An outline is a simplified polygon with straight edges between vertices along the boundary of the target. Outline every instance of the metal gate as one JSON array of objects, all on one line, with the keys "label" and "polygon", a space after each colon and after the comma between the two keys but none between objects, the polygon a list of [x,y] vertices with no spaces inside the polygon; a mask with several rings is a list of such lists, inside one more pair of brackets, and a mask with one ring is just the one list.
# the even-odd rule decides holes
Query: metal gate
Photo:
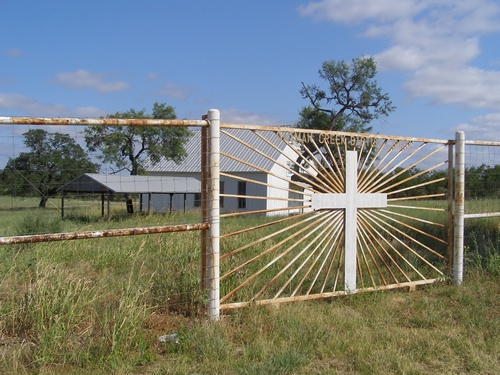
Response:
[{"label": "metal gate", "polygon": [[220,124],[220,309],[230,309],[251,303],[260,304],[329,297],[364,291],[414,286],[436,282],[450,273],[452,231],[452,171],[453,141],[305,130],[286,127],[263,127]]},{"label": "metal gate", "polygon": [[[221,124],[219,110],[210,110],[203,120],[172,120],[62,119],[0,117],[0,124],[171,126],[201,126],[201,221],[199,225],[120,230],[21,237],[2,237],[0,244],[76,239],[184,230],[202,230],[201,286],[208,294],[208,317],[213,320],[218,319],[220,310],[235,308],[253,303],[260,304],[321,298],[360,292],[405,287],[409,288],[434,282],[452,274],[452,246],[455,250],[453,276],[457,285],[462,281],[464,189],[463,134],[454,141],[306,130],[287,127],[270,127]],[[457,161],[454,169],[454,147]]]}]

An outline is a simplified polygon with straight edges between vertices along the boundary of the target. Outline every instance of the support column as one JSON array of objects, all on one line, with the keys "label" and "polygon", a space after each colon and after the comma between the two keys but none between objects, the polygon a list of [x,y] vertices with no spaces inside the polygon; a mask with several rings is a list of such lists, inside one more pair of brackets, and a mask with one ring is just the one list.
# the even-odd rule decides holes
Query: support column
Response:
[{"label": "support column", "polygon": [[454,234],[453,261],[453,278],[455,285],[460,286],[463,280],[464,243],[464,222],[465,200],[465,136],[463,131],[456,132],[455,145],[455,194],[454,203],[455,207]]},{"label": "support column", "polygon": [[220,252],[219,248],[220,238],[220,208],[219,204],[220,194],[220,111],[211,108],[208,113],[210,143],[209,144],[209,161],[210,181],[208,198],[210,207],[209,218],[210,230],[209,228],[207,269],[208,285],[208,316],[210,320],[215,321],[220,320],[220,277],[219,260]]}]

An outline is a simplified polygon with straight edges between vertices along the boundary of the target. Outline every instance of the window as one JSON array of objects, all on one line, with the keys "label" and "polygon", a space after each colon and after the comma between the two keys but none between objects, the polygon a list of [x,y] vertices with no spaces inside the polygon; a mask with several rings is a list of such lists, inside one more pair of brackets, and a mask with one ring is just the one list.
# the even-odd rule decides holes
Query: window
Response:
[{"label": "window", "polygon": [[246,194],[246,182],[244,181],[238,181],[238,193],[237,193],[239,197],[238,198],[238,208],[246,208],[246,197],[244,197]]},{"label": "window", "polygon": [[224,196],[222,196],[224,193],[224,181],[220,181],[220,204],[219,202],[220,208],[223,208],[224,206]]},{"label": "window", "polygon": [[194,196],[194,207],[201,207],[201,193],[195,193]]}]

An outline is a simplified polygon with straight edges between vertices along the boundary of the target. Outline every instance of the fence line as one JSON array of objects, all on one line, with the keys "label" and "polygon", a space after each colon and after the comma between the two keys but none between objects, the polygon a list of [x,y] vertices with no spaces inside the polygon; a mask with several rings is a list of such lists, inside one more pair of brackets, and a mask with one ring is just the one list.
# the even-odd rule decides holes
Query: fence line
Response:
[{"label": "fence line", "polygon": [[[201,155],[201,176],[202,180],[201,201],[201,223],[190,224],[88,231],[39,235],[0,237],[0,245],[126,236],[160,233],[192,231],[201,231],[201,281],[202,289],[208,293],[207,313],[210,320],[220,320],[221,303],[220,290],[220,239],[229,236],[226,232],[221,236],[220,223],[221,217],[238,216],[233,213],[221,214],[220,200],[222,197],[233,198],[239,196],[220,192],[220,176],[229,176],[220,172],[220,156],[225,154],[220,148],[221,129],[236,129],[254,131],[270,131],[296,152],[306,143],[311,142],[317,148],[313,135],[325,144],[337,144],[337,152],[341,153],[338,143],[346,147],[360,143],[368,149],[378,142],[393,142],[422,143],[421,147],[430,143],[440,144],[442,148],[448,146],[448,191],[447,208],[449,221],[453,226],[448,227],[448,244],[453,243],[453,248],[449,247],[449,266],[448,273],[453,275],[453,280],[457,286],[463,282],[465,219],[500,217],[500,212],[465,213],[465,177],[467,167],[465,152],[467,146],[483,146],[500,147],[500,142],[493,142],[466,140],[464,132],[457,132],[454,140],[439,140],[411,137],[397,137],[378,135],[361,135],[357,133],[345,133],[278,127],[221,123],[219,110],[210,110],[202,120],[187,120],[62,118],[0,117],[0,124],[39,125],[110,126],[196,126],[202,128]],[[367,249],[372,237],[372,226],[381,220],[371,214],[361,215],[364,246]],[[407,282],[399,282],[398,286],[422,285],[433,281],[428,279],[423,281]],[[393,288],[392,284],[378,287],[360,287],[358,291],[378,290]],[[366,183],[377,182],[381,178],[375,173],[373,177],[365,178]],[[283,300],[306,300],[307,296],[283,297]],[[349,293],[337,291],[323,294],[325,296],[344,295]],[[336,180],[332,182],[326,179],[317,183],[340,185],[342,183]],[[281,210],[276,208],[267,210],[253,211],[260,214]],[[446,197],[441,194],[423,195],[416,198],[435,197]],[[272,298],[254,302],[260,304],[273,303]],[[240,307],[247,304],[237,302],[226,308]],[[425,210],[419,207],[394,205],[390,207],[403,207]],[[253,181],[245,177],[236,176],[241,181]],[[298,205],[288,209],[303,209],[306,207]],[[271,188],[272,185],[255,181],[257,183]],[[389,158],[391,147],[383,158]],[[301,201],[297,198],[286,198],[290,201]],[[408,189],[403,188],[393,193],[400,193]],[[258,224],[255,228],[264,227],[268,224]],[[371,162],[367,156],[363,164]],[[251,195],[245,195],[249,199],[256,197]],[[283,188],[284,191],[293,192],[288,188]],[[415,186],[426,186],[427,182]],[[409,220],[410,216],[400,215]],[[319,166],[321,160],[315,160]],[[365,141],[368,137],[373,141]],[[434,181],[442,181],[443,177]],[[299,219],[300,213],[294,217]],[[271,142],[264,140],[271,146]],[[395,236],[391,241],[395,243]]]},{"label": "fence line", "polygon": [[[468,146],[472,146],[493,147],[500,147],[500,142],[496,141],[488,141],[468,140],[464,140],[464,154],[466,151]],[[472,213],[464,213],[464,219],[474,219],[483,218],[500,217],[500,210],[495,212]]]},{"label": "fence line", "polygon": [[149,227],[139,228],[129,228],[89,231],[84,231],[64,233],[48,234],[32,235],[18,236],[0,237],[0,245],[22,244],[61,241],[115,237],[142,235],[179,232],[193,231],[197,231],[209,229],[210,225],[207,223],[201,223],[199,224],[191,224]]},{"label": "fence line", "polygon": [[25,125],[63,125],[86,126],[137,126],[141,127],[148,126],[180,126],[184,127],[191,126],[208,126],[209,124],[207,120],[179,120],[175,119],[171,120],[165,119],[125,119],[103,118],[55,118],[33,117],[12,117],[0,116],[0,124]]}]

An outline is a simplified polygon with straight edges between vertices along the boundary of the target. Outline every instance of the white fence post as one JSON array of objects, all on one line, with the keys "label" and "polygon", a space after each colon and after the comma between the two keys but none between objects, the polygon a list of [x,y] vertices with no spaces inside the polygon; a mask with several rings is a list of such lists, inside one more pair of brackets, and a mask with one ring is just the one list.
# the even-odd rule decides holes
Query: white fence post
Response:
[{"label": "white fence post", "polygon": [[220,276],[219,261],[220,251],[219,247],[220,241],[220,208],[219,206],[220,186],[220,113],[217,109],[212,109],[208,111],[209,131],[209,169],[210,173],[209,200],[209,214],[208,221],[210,225],[208,233],[208,259],[207,263],[208,269],[208,308],[208,316],[210,320],[215,321],[219,320],[220,316]]},{"label": "white fence post", "polygon": [[454,236],[453,259],[453,275],[454,283],[459,287],[462,283],[463,279],[464,257],[464,229],[465,195],[465,136],[463,131],[457,131],[455,138],[455,187],[454,202],[455,206],[454,210],[455,214],[454,223]]}]

